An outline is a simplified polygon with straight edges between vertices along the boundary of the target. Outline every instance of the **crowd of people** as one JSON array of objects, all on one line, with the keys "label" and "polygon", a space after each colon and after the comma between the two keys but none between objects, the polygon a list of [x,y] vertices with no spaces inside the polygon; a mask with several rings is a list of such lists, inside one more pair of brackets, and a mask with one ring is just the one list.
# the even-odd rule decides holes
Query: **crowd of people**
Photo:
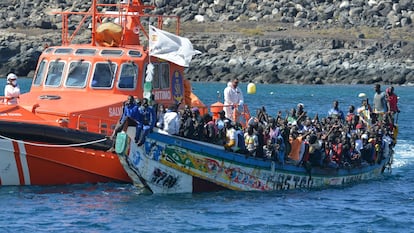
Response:
[{"label": "crowd of people", "polygon": [[[290,164],[336,168],[343,167],[352,167],[379,162],[388,155],[396,141],[395,126],[395,114],[399,113],[397,97],[393,91],[393,87],[387,88],[386,92],[381,92],[379,83],[375,87],[374,102],[372,108],[367,98],[363,99],[360,107],[350,106],[345,114],[339,107],[339,102],[335,100],[332,107],[327,113],[327,117],[308,116],[303,104],[299,104],[284,116],[280,112],[275,116],[268,115],[264,107],[260,108],[255,116],[250,119],[246,127],[242,127],[240,123],[232,121],[226,114],[226,110],[220,111],[218,119],[214,120],[210,114],[201,115],[197,108],[185,107],[178,113],[175,105],[165,111],[159,108],[157,126],[169,133],[192,139],[200,140],[220,145],[226,150],[264,159],[271,159],[281,164],[290,163]],[[173,122],[171,117],[165,118],[169,111],[174,113]],[[169,126],[174,122],[173,127]]]},{"label": "crowd of people", "polygon": [[[136,125],[135,141],[139,147],[144,143],[147,135],[156,127],[165,133],[203,141],[224,146],[225,150],[265,159],[271,159],[281,164],[289,163],[300,165],[338,168],[360,166],[364,164],[373,164],[380,161],[389,153],[396,141],[396,130],[395,117],[400,111],[398,107],[398,98],[392,86],[388,88],[383,92],[379,83],[374,86],[373,106],[369,103],[369,99],[364,95],[361,105],[357,108],[351,104],[345,114],[339,107],[339,103],[336,99],[326,117],[320,118],[318,114],[312,117],[308,116],[303,104],[300,103],[287,114],[283,116],[280,110],[275,117],[268,115],[264,107],[258,109],[256,116],[252,117],[244,127],[238,122],[232,120],[234,108],[243,104],[243,96],[238,84],[239,80],[235,79],[224,90],[225,107],[219,114],[218,118],[214,119],[209,113],[202,115],[197,107],[185,106],[179,110],[179,104],[173,104],[167,108],[162,105],[153,105],[151,100],[145,98],[141,101],[130,95],[124,105],[123,113],[113,132],[112,139],[127,125]],[[4,104],[17,104],[20,93],[16,75],[12,73],[7,76],[7,83],[5,87]]]},{"label": "crowd of people", "polygon": [[[201,115],[198,107],[185,106],[180,108],[179,104],[173,104],[167,108],[162,105],[149,105],[147,98],[137,102],[133,96],[129,96],[123,115],[114,131],[114,135],[122,129],[122,125],[128,118],[132,118],[137,127],[135,140],[138,145],[142,145],[147,134],[155,127],[159,128],[160,132],[215,144],[222,145],[224,150],[235,152],[254,157],[273,160],[282,165],[286,163],[300,165],[335,168],[344,167],[354,167],[372,164],[379,162],[388,154],[396,142],[395,123],[395,114],[399,114],[398,99],[392,87],[387,88],[385,92],[381,92],[381,86],[376,84],[372,107],[365,95],[360,106],[356,107],[351,105],[345,113],[340,108],[339,103],[336,99],[325,117],[321,117],[317,114],[312,117],[308,115],[303,104],[299,104],[284,116],[280,110],[274,117],[267,113],[264,107],[258,109],[256,116],[252,117],[244,127],[238,122],[231,120],[225,109],[219,112],[217,120],[208,113]],[[241,97],[236,100],[240,105]],[[229,88],[237,88],[237,82],[235,86]]]}]

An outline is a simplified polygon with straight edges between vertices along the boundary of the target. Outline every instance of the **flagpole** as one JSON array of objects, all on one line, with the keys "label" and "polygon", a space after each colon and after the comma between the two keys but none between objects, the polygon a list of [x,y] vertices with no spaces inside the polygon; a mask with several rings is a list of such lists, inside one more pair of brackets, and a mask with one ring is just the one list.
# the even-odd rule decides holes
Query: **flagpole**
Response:
[{"label": "flagpole", "polygon": [[151,26],[149,21],[148,30],[149,28],[148,35],[148,63],[146,69],[146,73],[143,91],[143,97],[148,99],[149,101],[151,100],[152,88],[153,72],[154,74],[154,67],[151,62],[151,51],[150,53],[151,48],[150,43],[151,45]]}]

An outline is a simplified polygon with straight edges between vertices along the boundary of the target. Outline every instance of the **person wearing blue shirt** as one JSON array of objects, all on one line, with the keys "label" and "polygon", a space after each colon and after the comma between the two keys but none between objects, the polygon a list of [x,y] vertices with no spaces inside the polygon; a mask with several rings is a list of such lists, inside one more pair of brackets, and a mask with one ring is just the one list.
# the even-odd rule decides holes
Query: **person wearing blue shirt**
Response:
[{"label": "person wearing blue shirt", "polygon": [[148,99],[144,98],[142,102],[142,105],[138,108],[137,115],[137,125],[135,141],[138,145],[139,146],[143,145],[145,141],[146,136],[152,131],[155,125],[156,121],[156,114],[152,106],[149,106]]},{"label": "person wearing blue shirt", "polygon": [[124,103],[122,115],[121,116],[115,127],[111,137],[112,141],[113,139],[113,143],[112,147],[107,151],[113,152],[115,149],[115,145],[116,135],[120,132],[121,132],[124,127],[126,122],[128,119],[132,120],[136,120],[137,116],[138,108],[137,102],[135,101],[134,97],[130,95]]}]

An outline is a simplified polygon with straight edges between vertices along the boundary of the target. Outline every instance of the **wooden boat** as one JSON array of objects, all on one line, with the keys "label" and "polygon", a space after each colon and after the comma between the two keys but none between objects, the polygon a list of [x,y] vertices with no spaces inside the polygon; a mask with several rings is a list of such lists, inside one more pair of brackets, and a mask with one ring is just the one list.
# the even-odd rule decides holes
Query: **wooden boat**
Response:
[{"label": "wooden boat", "polygon": [[[112,142],[109,137],[122,113],[123,104],[129,94],[139,98],[148,97],[152,94],[157,102],[166,105],[179,102],[205,109],[204,105],[192,92],[188,82],[184,77],[184,68],[182,64],[178,65],[165,59],[150,55],[145,42],[149,35],[149,24],[161,29],[167,20],[177,35],[179,31],[179,18],[174,16],[163,16],[147,14],[154,6],[145,5],[138,0],[127,0],[117,4],[108,4],[93,0],[89,12],[55,12],[62,17],[62,45],[47,47],[40,56],[30,92],[20,95],[18,106],[0,104],[0,181],[1,185],[46,185],[106,182],[132,182],[115,154],[106,151],[111,147]],[[145,76],[149,71],[149,63],[154,67],[153,81],[145,82]],[[83,38],[90,34],[91,38],[87,44],[75,44]]]},{"label": "wooden boat", "polygon": [[129,139],[134,134],[129,126],[128,132],[122,132],[118,138],[116,150],[125,168],[136,185],[143,186],[152,193],[186,193],[224,190],[247,191],[263,191],[286,190],[302,188],[321,188],[329,186],[338,186],[378,178],[386,169],[390,169],[393,155],[392,149],[385,155],[383,159],[373,164],[363,164],[357,167],[326,168],[318,167],[306,167],[295,164],[281,164],[270,159],[258,158],[227,151],[221,146],[158,132],[154,132],[148,136],[145,145],[140,147]]}]

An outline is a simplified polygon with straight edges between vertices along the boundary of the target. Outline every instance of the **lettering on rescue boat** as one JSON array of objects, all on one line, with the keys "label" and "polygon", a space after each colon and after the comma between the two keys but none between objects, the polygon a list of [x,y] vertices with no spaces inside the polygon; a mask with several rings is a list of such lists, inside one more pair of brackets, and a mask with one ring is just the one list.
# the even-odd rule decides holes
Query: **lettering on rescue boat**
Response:
[{"label": "lettering on rescue boat", "polygon": [[16,117],[20,117],[23,115],[20,113],[0,113],[1,118],[2,117],[7,116]]},{"label": "lettering on rescue boat", "polygon": [[157,91],[153,91],[154,96],[155,100],[170,100],[172,95],[170,90],[155,90]]},{"label": "lettering on rescue boat", "polygon": [[121,116],[122,114],[122,107],[109,107],[109,117]]}]

